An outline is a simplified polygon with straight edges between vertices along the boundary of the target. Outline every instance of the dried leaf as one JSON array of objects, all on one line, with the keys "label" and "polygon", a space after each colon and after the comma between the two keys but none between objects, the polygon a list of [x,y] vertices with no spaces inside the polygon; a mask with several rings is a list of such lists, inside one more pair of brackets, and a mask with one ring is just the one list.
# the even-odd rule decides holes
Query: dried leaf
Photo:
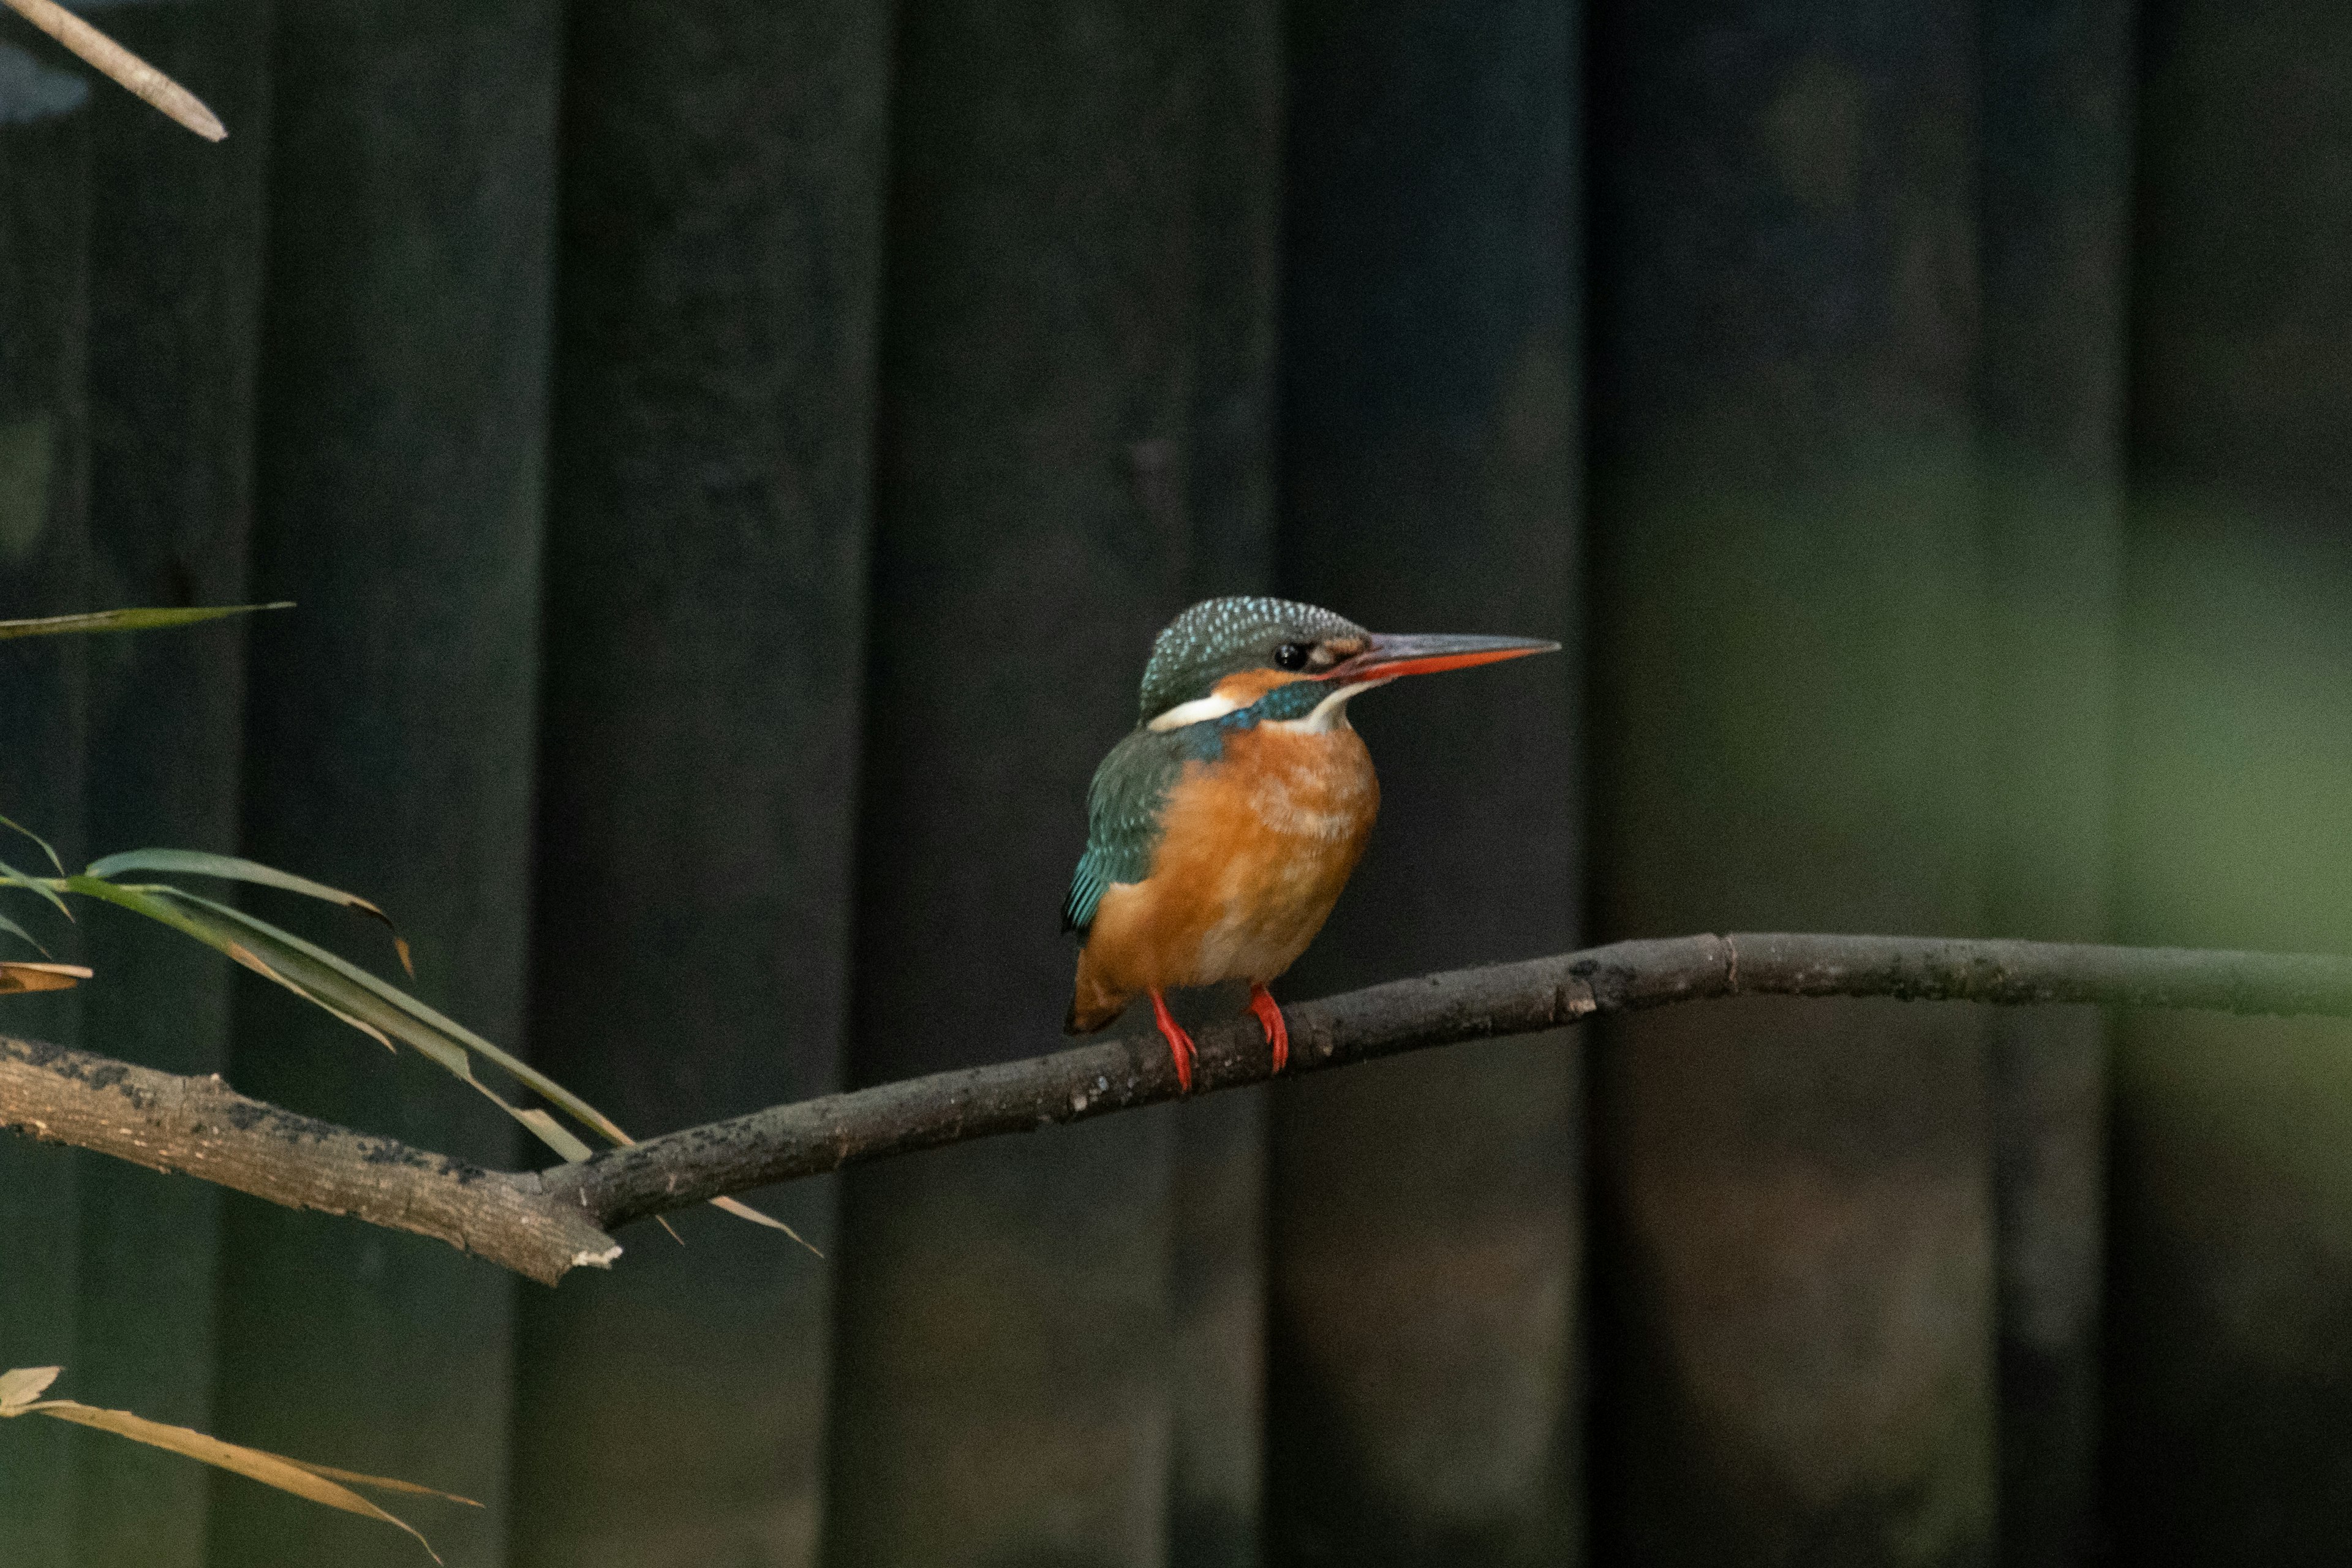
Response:
[{"label": "dried leaf", "polygon": [[404,1480],[352,1472],[305,1461],[289,1459],[290,1463],[320,1477],[352,1485],[432,1498],[478,1509],[485,1506],[476,1500]]},{"label": "dried leaf", "polygon": [[[247,614],[295,607],[291,601],[222,606],[130,608],[73,614],[28,619],[0,620],[0,639],[49,635],[163,629]],[[4,0],[7,5],[21,6],[20,0]]]},{"label": "dried leaf", "polygon": [[780,1231],[820,1258],[824,1256],[789,1226],[735,1198],[723,1196],[710,1200],[712,1205],[743,1219]]},{"label": "dried leaf", "polygon": [[93,972],[87,967],[61,963],[0,961],[0,994],[56,991],[68,989],[92,976]]},{"label": "dried leaf", "polygon": [[0,1411],[9,1411],[29,1404],[39,1396],[62,1372],[59,1366],[13,1369],[0,1374]]},{"label": "dried leaf", "polygon": [[476,1506],[472,1500],[400,1482],[334,1471],[221,1440],[189,1428],[156,1422],[130,1412],[89,1406],[73,1401],[40,1401],[10,1409],[0,1405],[0,1415],[37,1414],[101,1430],[209,1464],[325,1506],[389,1523],[412,1535],[436,1563],[443,1561],[424,1535],[414,1527],[341,1483],[345,1481],[446,1498]]},{"label": "dried leaf", "polygon": [[94,68],[187,130],[216,143],[226,136],[226,129],[213,112],[188,90],[87,22],[50,0],[5,0],[6,4]]}]

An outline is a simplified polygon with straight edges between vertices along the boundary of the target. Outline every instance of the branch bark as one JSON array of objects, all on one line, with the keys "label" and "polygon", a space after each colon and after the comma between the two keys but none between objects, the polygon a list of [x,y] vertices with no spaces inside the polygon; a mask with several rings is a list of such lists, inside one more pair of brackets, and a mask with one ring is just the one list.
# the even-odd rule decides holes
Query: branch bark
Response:
[{"label": "branch bark", "polygon": [[46,1043],[0,1037],[0,1126],[46,1141],[97,1151],[157,1170],[188,1174],[292,1207],[316,1209],[430,1236],[551,1284],[572,1266],[609,1263],[621,1248],[582,1210],[550,1205],[511,1176],[287,1111],[236,1094],[220,1078],[177,1076]]},{"label": "branch bark", "polygon": [[[669,1134],[540,1173],[494,1173],[245,1100],[216,1079],[183,1079],[55,1047],[0,1038],[0,1126],[215,1182],[291,1206],[317,1208],[440,1238],[549,1285],[580,1265],[608,1266],[620,1250],[606,1233],[626,1223],[746,1190],[928,1148],[1105,1115],[1178,1098],[1173,1068],[1157,1034],[1140,1033],[986,1068],[941,1074],[776,1107]],[[1738,934],[1630,942],[1535,961],[1421,976],[1288,1007],[1294,1073],[1318,1071],[1428,1047],[1538,1031],[1601,1016],[1733,996],[1869,997],[2015,1005],[2083,1004],[2352,1017],[2352,957],[1876,936]],[[1255,1021],[1244,1018],[1197,1033],[1196,1095],[1265,1080],[1268,1060]]]}]

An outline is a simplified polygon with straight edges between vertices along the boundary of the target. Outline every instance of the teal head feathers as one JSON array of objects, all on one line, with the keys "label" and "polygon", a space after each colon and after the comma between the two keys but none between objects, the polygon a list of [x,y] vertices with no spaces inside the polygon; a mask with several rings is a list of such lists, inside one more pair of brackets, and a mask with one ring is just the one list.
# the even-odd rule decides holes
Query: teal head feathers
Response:
[{"label": "teal head feathers", "polygon": [[1140,721],[1150,722],[1182,704],[1209,698],[1221,679],[1259,668],[1306,672],[1319,657],[1321,669],[1337,663],[1338,650],[1359,651],[1371,640],[1365,629],[1328,610],[1297,602],[1258,596],[1213,598],[1188,608],[1158,635],[1143,675],[1139,695]]}]

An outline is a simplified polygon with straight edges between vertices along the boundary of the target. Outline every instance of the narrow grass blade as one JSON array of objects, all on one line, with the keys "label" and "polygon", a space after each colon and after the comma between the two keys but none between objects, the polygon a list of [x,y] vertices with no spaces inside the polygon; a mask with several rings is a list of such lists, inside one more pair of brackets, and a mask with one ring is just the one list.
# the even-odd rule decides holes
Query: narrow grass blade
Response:
[{"label": "narrow grass blade", "polygon": [[0,816],[0,826],[15,832],[28,839],[39,847],[49,860],[58,875],[64,875],[64,868],[55,850],[48,841],[26,827],[4,816]]},{"label": "narrow grass blade", "polygon": [[80,613],[29,619],[0,620],[0,639],[52,635],[165,629],[232,616],[295,607],[292,602],[276,602],[268,604],[169,608],[131,608]]},{"label": "narrow grass blade", "polygon": [[517,1111],[517,1118],[551,1149],[567,1160],[575,1162],[588,1158],[593,1152],[587,1143],[556,1120],[551,1112],[536,1108]]},{"label": "narrow grass blade", "polygon": [[409,945],[387,913],[371,900],[317,881],[244,858],[200,851],[166,848],[149,848],[121,852],[94,862],[85,869],[84,875],[112,879],[126,872],[200,875],[275,888],[357,910],[382,922],[389,930],[403,969],[415,977]]},{"label": "narrow grass blade", "polygon": [[616,1145],[633,1142],[609,1117],[554,1080],[426,1005],[348,961],[245,912],[173,887],[160,886],[154,889],[179,905],[197,907],[233,924],[252,938],[271,940],[329,969],[341,979],[373,996],[399,1016],[446,1041],[480,1056]]},{"label": "narrow grass blade", "polygon": [[[509,1070],[521,1065],[428,1006],[341,958],[245,912],[165,884],[127,885],[83,875],[67,879],[68,889],[110,901],[181,930],[311,1001],[389,1046],[395,1040],[408,1044],[490,1100],[567,1160],[580,1157],[586,1147],[542,1111],[535,1115],[506,1100],[474,1074],[470,1053],[477,1051]],[[525,1070],[515,1075],[570,1109],[579,1105],[607,1127],[610,1121],[546,1077]]]},{"label": "narrow grass blade", "polygon": [[[590,1148],[544,1110],[517,1107],[481,1081],[473,1071],[470,1054],[479,1055],[616,1146],[635,1142],[609,1118],[569,1089],[456,1022],[345,959],[243,911],[166,884],[127,885],[88,874],[64,879],[67,889],[147,915],[214,947],[389,1046],[395,1039],[407,1043],[488,1098],[567,1162],[587,1157]],[[727,1212],[782,1232],[814,1253],[817,1250],[789,1226],[730,1197],[714,1202]]]},{"label": "narrow grass blade", "polygon": [[353,1472],[300,1460],[290,1459],[287,1461],[317,1476],[350,1485],[431,1498],[478,1509],[485,1506],[477,1500],[457,1494],[404,1480]]},{"label": "narrow grass blade", "polygon": [[73,919],[71,912],[58,890],[46,879],[34,879],[17,870],[4,860],[0,860],[0,887],[17,886],[29,889],[48,901],[70,922]]},{"label": "narrow grass blade", "polygon": [[0,916],[0,931],[16,937],[47,956],[47,950],[21,925],[5,916]]},{"label": "narrow grass blade", "polygon": [[[321,984],[305,968],[297,989],[331,993],[337,1000],[320,1002],[331,1008],[343,1006],[418,1047],[507,1111],[565,1160],[587,1158],[589,1148],[544,1111],[519,1109],[477,1079],[463,1053],[478,1053],[614,1143],[624,1147],[635,1142],[604,1114],[560,1084],[425,1005],[339,956],[237,910],[160,884],[154,890],[175,902],[196,906],[243,928],[255,947],[281,942],[298,957],[326,967],[334,977],[373,994],[393,1011],[388,1017],[331,984]],[[824,1256],[790,1226],[736,1199],[720,1197],[712,1203],[726,1212],[781,1232],[818,1257]],[[412,1020],[423,1027],[411,1033],[401,1026],[402,1020]]]},{"label": "narrow grass blade", "polygon": [[222,1468],[319,1504],[394,1525],[415,1538],[436,1563],[443,1561],[421,1531],[345,1485],[344,1481],[439,1497],[452,1497],[414,1485],[313,1467],[268,1452],[226,1442],[193,1429],[161,1423],[124,1411],[89,1406],[73,1401],[51,1400],[0,1407],[0,1418],[37,1414],[100,1430]]},{"label": "narrow grass blade", "polygon": [[789,1226],[735,1198],[724,1196],[709,1200],[712,1205],[738,1217],[781,1232],[821,1259],[824,1255]]}]

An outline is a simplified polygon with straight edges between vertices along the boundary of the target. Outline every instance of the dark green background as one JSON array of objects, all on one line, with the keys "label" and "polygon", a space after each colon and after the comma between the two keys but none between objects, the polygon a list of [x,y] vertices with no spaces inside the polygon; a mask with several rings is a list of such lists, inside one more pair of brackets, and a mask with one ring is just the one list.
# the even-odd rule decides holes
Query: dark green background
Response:
[{"label": "dark green background", "polygon": [[[420,993],[648,1133],[793,1097],[1052,1047],[1073,958],[1053,929],[1093,763],[1127,726],[1152,631],[1204,594],[1279,590],[1383,627],[1556,637],[1567,656],[1382,691],[1357,709],[1387,793],[1371,853],[1287,995],[1627,935],[1775,926],[2346,950],[2352,916],[2352,14],[2329,0],[86,0],[91,14],[212,102],[233,135],[201,145],[10,19],[0,32],[0,615],[284,596],[301,607],[242,627],[0,647],[0,809],[90,855],[154,843],[245,852],[379,898],[415,942]],[[1302,1568],[2339,1563],[2352,1479],[2352,1054],[2340,1026],[1760,1003],[1472,1048],[901,1162],[762,1195],[826,1257],[703,1212],[630,1232],[622,1268],[543,1291],[434,1245],[0,1139],[0,1366],[65,1362],[64,1393],[482,1500],[413,1510],[457,1568]],[[101,910],[53,944],[101,970],[72,996],[7,1000],[1,1022],[496,1163],[528,1158],[510,1126],[456,1085],[169,937]],[[45,1422],[0,1426],[0,1562],[34,1568],[235,1568],[418,1562],[400,1535]],[[377,935],[257,892],[251,907],[381,960]]]}]

